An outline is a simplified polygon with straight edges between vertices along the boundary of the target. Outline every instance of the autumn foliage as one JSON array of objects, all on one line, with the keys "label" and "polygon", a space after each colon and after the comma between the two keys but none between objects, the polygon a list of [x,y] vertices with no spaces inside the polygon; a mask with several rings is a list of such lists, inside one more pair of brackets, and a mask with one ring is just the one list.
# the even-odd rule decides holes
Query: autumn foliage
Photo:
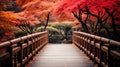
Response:
[{"label": "autumn foliage", "polygon": [[[9,36],[11,35],[14,39],[14,35],[13,34],[14,34],[13,30],[15,26],[17,26],[21,29],[23,29],[25,30],[30,27],[32,27],[37,24],[42,23],[44,23],[46,26],[49,20],[49,17],[47,17],[53,15],[51,14],[53,7],[53,5],[58,1],[56,0],[48,0],[50,1],[46,0],[15,0],[17,1],[11,0],[0,0],[0,32],[1,30],[0,36],[0,38],[1,36],[0,41],[2,38],[7,40],[10,39],[11,39],[11,37],[7,39],[3,37],[7,37],[9,34]],[[18,11],[16,14],[16,11],[12,10],[14,11],[7,11],[12,9],[13,9],[13,8]],[[25,9],[21,11],[19,11],[21,7],[21,9]],[[3,35],[7,33],[7,36]],[[25,27],[23,27],[24,25]],[[23,28],[27,28],[25,29]],[[30,31],[29,33],[31,33]],[[12,34],[10,34],[11,32]]]},{"label": "autumn foliage", "polygon": [[[30,25],[34,25],[37,24],[42,23],[47,26],[48,22],[56,21],[60,21],[60,22],[68,20],[73,22],[73,24],[75,20],[76,21],[80,23],[79,26],[77,22],[75,27],[81,26],[81,31],[88,32],[86,33],[91,33],[97,35],[101,35],[101,31],[102,33],[103,31],[109,35],[109,37],[114,37],[114,35],[118,36],[120,37],[118,30],[119,31],[118,25],[119,27],[120,23],[120,1],[118,0],[15,0],[17,1],[9,0],[0,0],[0,16],[1,28],[3,24],[4,25],[9,24],[8,27],[8,28],[12,29],[11,27],[15,26],[14,25],[14,23],[18,25],[18,24],[23,23],[29,22]],[[19,12],[15,13],[15,11],[7,11],[8,6],[9,7],[12,7],[14,3],[16,3],[18,7],[24,10],[23,10]]]},{"label": "autumn foliage", "polygon": [[14,24],[17,18],[17,14],[16,16],[13,12],[7,11],[8,12],[5,11],[7,7],[10,7],[12,2],[11,0],[0,0],[0,42],[5,42],[3,41],[9,40],[13,38],[14,38],[14,34],[13,29]]},{"label": "autumn foliage", "polygon": [[[80,14],[82,12],[84,14],[89,14],[96,17],[96,16],[100,15],[97,13],[100,13],[101,18],[103,16],[105,17],[110,14],[108,12],[112,13],[112,11],[115,11],[114,16],[113,14],[114,18],[119,18],[120,14],[119,15],[120,9],[119,10],[120,6],[118,3],[120,2],[120,1],[114,0],[71,0],[73,1],[69,0],[61,0],[63,1],[58,4],[61,4],[57,6],[54,12],[55,14],[58,13],[56,14],[63,12],[71,12]],[[80,16],[82,16],[81,14]]]},{"label": "autumn foliage", "polygon": [[20,7],[21,7],[26,4],[34,0],[16,0],[16,2],[19,6]]},{"label": "autumn foliage", "polygon": [[[101,33],[104,29],[110,37],[114,37],[115,34],[116,38],[118,36],[120,37],[119,33],[118,32],[119,28],[116,27],[120,24],[120,4],[119,6],[120,1],[116,0],[63,0],[59,3],[58,7],[57,5],[54,11],[54,14],[59,15],[57,14],[61,14],[61,12],[71,12],[74,16],[81,24],[83,29],[80,29],[86,32],[98,35],[102,35]],[[111,31],[112,30],[114,31]]]}]

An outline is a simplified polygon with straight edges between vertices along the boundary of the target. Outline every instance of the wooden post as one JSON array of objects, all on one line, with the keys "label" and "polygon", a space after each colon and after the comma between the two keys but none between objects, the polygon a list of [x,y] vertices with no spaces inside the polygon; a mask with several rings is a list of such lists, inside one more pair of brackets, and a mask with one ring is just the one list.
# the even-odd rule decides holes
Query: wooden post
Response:
[{"label": "wooden post", "polygon": [[[113,45],[109,44],[108,49],[108,67],[114,67],[113,64],[113,59],[110,53],[111,49],[112,51],[112,46]],[[110,43],[110,40],[109,41]]]},{"label": "wooden post", "polygon": [[95,46],[96,40],[94,38],[94,44],[93,49],[94,53],[93,51],[94,55],[94,59],[93,57],[94,61],[93,59],[95,65],[97,63],[95,59],[96,55],[96,50]]},{"label": "wooden post", "polygon": [[[6,62],[6,67],[14,67],[14,59],[12,49],[11,45],[10,47],[9,45],[6,49],[6,51],[10,53],[10,56]],[[12,43],[11,42],[11,44],[12,44]]]},{"label": "wooden post", "polygon": [[105,43],[101,41],[100,44],[100,50],[99,48],[100,52],[100,55],[99,53],[100,57],[100,62],[99,67],[101,67],[101,63],[103,60],[103,56],[102,47],[104,44]]},{"label": "wooden post", "polygon": [[23,52],[22,43],[20,42],[19,41],[18,46],[20,46],[20,51],[18,55],[18,61],[21,65],[21,67],[25,67],[23,64],[22,59],[23,61]]}]

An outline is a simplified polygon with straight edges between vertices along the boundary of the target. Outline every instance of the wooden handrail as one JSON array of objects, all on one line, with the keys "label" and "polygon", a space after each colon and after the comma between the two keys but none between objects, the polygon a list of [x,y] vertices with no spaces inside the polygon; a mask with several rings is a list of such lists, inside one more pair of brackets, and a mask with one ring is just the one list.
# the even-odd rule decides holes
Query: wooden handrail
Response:
[{"label": "wooden handrail", "polygon": [[97,36],[90,34],[82,32],[74,31],[73,32],[73,37],[72,35],[73,41],[73,43],[86,53],[91,59],[101,67],[119,67],[120,65],[120,42],[119,42],[109,39],[103,37]]},{"label": "wooden handrail", "polygon": [[0,54],[0,67],[25,67],[25,64],[28,63],[29,60],[32,59],[35,54],[38,53],[39,50],[48,43],[48,32],[46,31],[42,32],[40,32],[38,33],[32,34],[25,36],[15,39],[1,43],[0,44],[0,50],[4,50],[4,52]]}]

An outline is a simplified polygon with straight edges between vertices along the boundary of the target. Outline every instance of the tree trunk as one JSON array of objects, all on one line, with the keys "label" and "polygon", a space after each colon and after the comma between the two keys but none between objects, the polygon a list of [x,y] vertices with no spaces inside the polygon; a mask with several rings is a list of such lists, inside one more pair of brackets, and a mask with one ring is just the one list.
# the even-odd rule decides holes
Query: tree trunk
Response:
[{"label": "tree trunk", "polygon": [[86,22],[85,24],[83,20],[82,22],[82,17],[81,17],[75,13],[73,12],[74,17],[80,22],[83,28],[86,33],[89,33],[88,26],[87,28]]},{"label": "tree trunk", "polygon": [[47,20],[45,25],[44,30],[45,31],[48,25],[48,22],[50,18],[50,11],[47,16]]}]

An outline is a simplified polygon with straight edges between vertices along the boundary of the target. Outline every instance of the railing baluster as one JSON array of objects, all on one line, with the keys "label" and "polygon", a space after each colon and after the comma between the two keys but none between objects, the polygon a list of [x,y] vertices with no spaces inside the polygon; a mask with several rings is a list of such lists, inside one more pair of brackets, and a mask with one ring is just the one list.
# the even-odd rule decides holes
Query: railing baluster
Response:
[{"label": "railing baluster", "polygon": [[110,50],[112,50],[112,46],[113,45],[109,44],[108,49],[108,67],[113,67],[113,59],[110,53]]},{"label": "railing baluster", "polygon": [[29,62],[29,60],[31,60],[36,53],[38,53],[39,50],[49,42],[45,40],[48,40],[48,34],[47,36],[48,32],[46,31],[43,32],[37,33],[25,36],[15,39],[5,42],[0,44],[0,50],[3,49],[7,49],[4,51],[5,53],[0,54],[0,67],[25,67],[25,64]]},{"label": "railing baluster", "polygon": [[9,46],[6,48],[6,51],[10,53],[10,57],[6,60],[6,65],[4,66],[9,67],[14,67],[14,65],[13,62],[14,64],[13,57],[12,53],[13,55],[12,48],[13,47]]},{"label": "railing baluster", "polygon": [[22,59],[23,61],[23,49],[22,45],[24,45],[20,42],[19,41],[18,46],[20,46],[20,50],[18,55],[18,59],[20,60],[18,60],[21,66],[24,67],[23,64]]},{"label": "railing baluster", "polygon": [[90,34],[82,32],[74,31],[73,32],[73,38],[72,36],[73,40],[73,43],[78,46],[78,47],[84,51],[84,53],[86,53],[89,57],[90,55],[90,57],[95,63],[95,64],[97,63],[99,67],[119,67],[120,65],[120,42],[119,42],[112,40],[102,37],[97,36]]}]

